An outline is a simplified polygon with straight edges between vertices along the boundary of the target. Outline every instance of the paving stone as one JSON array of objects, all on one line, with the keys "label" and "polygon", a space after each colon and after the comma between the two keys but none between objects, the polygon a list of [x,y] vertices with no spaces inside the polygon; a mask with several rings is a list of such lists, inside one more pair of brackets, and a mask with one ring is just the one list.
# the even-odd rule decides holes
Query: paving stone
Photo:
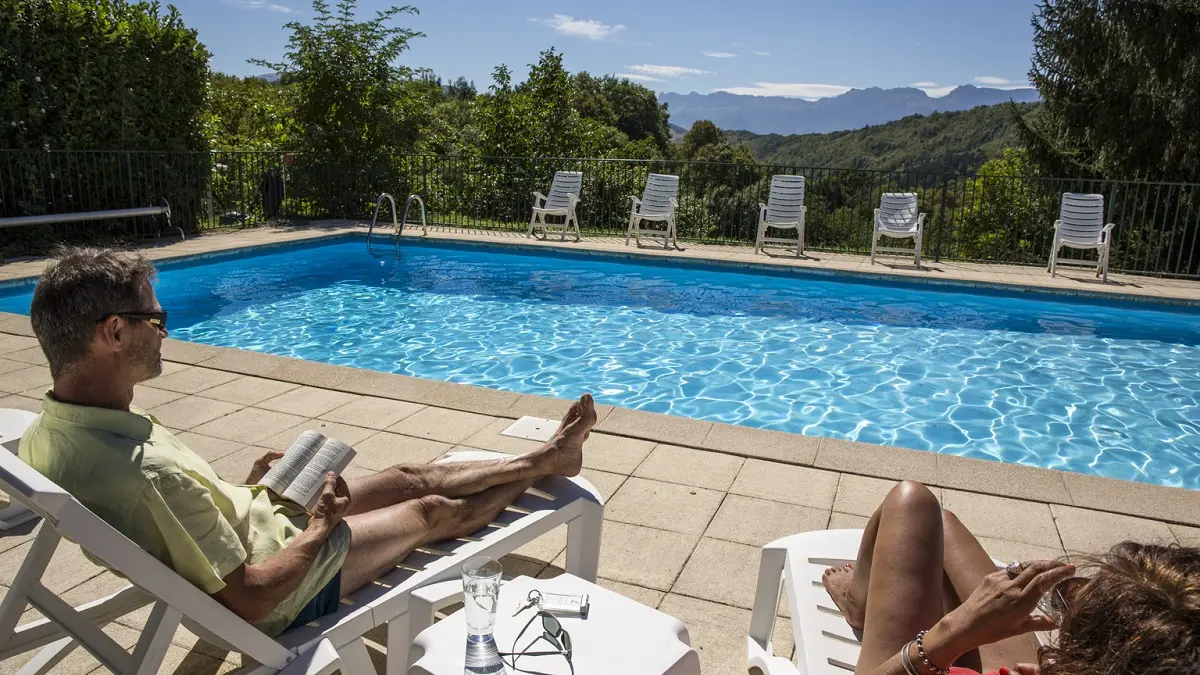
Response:
[{"label": "paving stone", "polygon": [[229,349],[223,350],[218,355],[203,362],[206,369],[213,369],[232,372],[237,377],[248,375],[266,377],[282,368],[295,359],[246,350]]},{"label": "paving stone", "polygon": [[495,418],[483,415],[434,407],[430,407],[420,411],[388,428],[388,431],[455,444],[461,443],[478,431],[490,424]]},{"label": "paving stone", "polygon": [[49,388],[53,381],[48,368],[44,366],[29,366],[27,363],[25,368],[0,374],[0,391],[16,394],[33,390],[38,390],[42,393]]},{"label": "paving stone", "polygon": [[360,399],[357,395],[311,387],[300,387],[256,404],[261,408],[313,418],[318,417],[337,408]]},{"label": "paving stone", "polygon": [[1048,505],[946,489],[943,493],[943,507],[952,511],[975,536],[1016,541],[1052,548],[1061,545]]},{"label": "paving stone", "polygon": [[376,470],[382,470],[398,464],[426,464],[441,456],[453,447],[447,443],[386,432],[379,432],[364,441],[357,443],[355,447],[357,454],[354,462],[362,466]]},{"label": "paving stone", "polygon": [[664,596],[664,592],[600,577],[597,577],[597,585],[610,590],[652,609],[656,608]]},{"label": "paving stone", "polygon": [[189,364],[196,364],[223,354],[227,348],[213,346],[173,339],[163,340],[162,349],[162,357],[166,360]]},{"label": "paving stone", "polygon": [[218,459],[210,462],[210,466],[226,481],[235,484],[242,484],[249,475],[255,461],[267,454],[273,449],[259,446],[246,446],[241,449]]},{"label": "paving stone", "polygon": [[1167,544],[1176,541],[1171,529],[1164,523],[1128,516],[1057,505],[1050,505],[1064,548],[1069,553],[1099,554],[1107,552],[1114,545],[1129,540],[1145,543]]},{"label": "paving stone", "polygon": [[699,535],[690,535],[610,521],[605,523],[602,539],[598,576],[657,590],[664,591],[669,590],[699,539]]},{"label": "paving stone", "polygon": [[488,415],[500,415],[520,399],[520,394],[482,387],[448,382],[435,382],[423,395],[423,402],[435,406],[457,410],[472,411]]},{"label": "paving stone", "polygon": [[29,368],[31,365],[25,362],[5,359],[0,359],[0,375]]},{"label": "paving stone", "polygon": [[[500,414],[506,417],[516,419],[525,416],[531,416],[546,419],[561,420],[575,399],[554,398],[528,394],[523,394],[512,404]],[[598,422],[603,420],[612,410],[614,406],[597,403],[595,405]]]},{"label": "paving stone", "polygon": [[745,463],[730,489],[731,493],[822,509],[831,508],[836,493],[839,474],[820,470],[753,459],[749,459]]},{"label": "paving stone", "polygon": [[48,361],[40,345],[35,345],[26,349],[12,352],[5,354],[6,359],[33,365],[48,365]]},{"label": "paving stone", "polygon": [[378,433],[376,430],[332,422],[320,419],[310,419],[258,443],[263,446],[287,450],[306,430],[311,430],[321,434],[328,438],[334,438],[353,447]]},{"label": "paving stone", "polygon": [[1092,476],[1064,471],[1063,478],[1074,505],[1079,507],[1119,512],[1142,517],[1167,520],[1200,527],[1200,490],[1193,490]]},{"label": "paving stone", "polygon": [[627,409],[617,407],[597,427],[598,431],[675,444],[693,446],[701,445],[711,428],[713,423],[694,419]]},{"label": "paving stone", "polygon": [[[671,593],[661,600],[658,610],[679,619],[688,629],[691,645],[699,653],[702,673],[720,674],[744,673],[746,669],[746,636],[749,632],[751,611]],[[777,619],[773,639],[776,654],[785,655],[791,654],[794,646],[790,622],[786,619]]]},{"label": "paving stone", "polygon": [[143,410],[147,410],[166,404],[184,397],[187,395],[180,393],[156,388],[144,385],[135,385],[134,392],[133,405]]},{"label": "paving stone", "polygon": [[937,483],[937,453],[831,438],[821,438],[815,462],[815,467],[880,477],[885,477],[893,480],[904,479],[916,480],[931,485]]},{"label": "paving stone", "polygon": [[539,561],[547,564],[551,563],[564,553],[567,543],[567,527],[564,525],[538,537],[513,551],[513,555]]},{"label": "paving stone", "polygon": [[741,457],[721,453],[698,450],[663,444],[659,444],[636,470],[634,475],[638,477],[682,484],[722,491],[728,490],[732,484],[745,460]]},{"label": "paving stone", "polygon": [[402,400],[422,404],[426,403],[425,393],[435,384],[433,380],[380,372],[361,371],[338,386],[339,390],[366,395]]},{"label": "paving stone", "polygon": [[361,373],[360,369],[297,359],[288,359],[287,362],[272,370],[266,375],[270,378],[324,389],[340,389],[340,385]]},{"label": "paving stone", "polygon": [[[64,539],[55,551],[48,566],[41,579],[42,584],[53,593],[59,594],[69,590],[101,574],[104,570],[88,560],[78,546]],[[33,543],[28,542],[10,549],[0,555],[0,584],[7,588],[11,586],[18,570]]]},{"label": "paving stone", "polygon": [[682,485],[638,478],[628,478],[605,507],[605,519],[695,535],[703,533],[721,503],[723,496],[721,492]]},{"label": "paving stone", "polygon": [[[62,661],[54,665],[52,671],[56,675],[82,675],[94,673],[105,674],[109,672],[100,662],[85,649],[77,646]],[[121,646],[127,650],[131,650],[140,637],[139,633],[119,624],[112,623],[101,629]],[[38,650],[34,649],[12,657],[0,662],[0,675],[14,675],[38,654]],[[174,671],[164,670],[159,671],[169,673]]]},{"label": "paving stone", "polygon": [[[833,511],[870,517],[894,486],[898,485],[899,481],[872,478],[850,474],[842,474],[833,506]],[[935,486],[927,486],[940,502],[942,498],[942,490]]]},{"label": "paving stone", "polygon": [[192,430],[198,433],[248,444],[256,444],[307,421],[303,417],[256,408],[248,407],[211,422],[202,425]]},{"label": "paving stone", "polygon": [[589,468],[628,475],[633,473],[638,466],[650,453],[657,444],[649,441],[593,432],[585,443],[584,449],[583,466]]},{"label": "paving stone", "polygon": [[672,588],[671,592],[744,608],[752,610],[762,547],[703,537],[693,552],[680,576]]},{"label": "paving stone", "polygon": [[516,455],[529,453],[544,446],[544,442],[523,439],[502,435],[503,431],[513,424],[513,420],[501,418],[493,421],[461,443],[465,446]]},{"label": "paving stone", "polygon": [[195,396],[188,396],[153,408],[147,411],[165,426],[173,429],[189,430],[209,422],[220,419],[241,409],[241,405]]},{"label": "paving stone", "polygon": [[824,529],[829,519],[829,511],[731,494],[726,496],[715,516],[704,533],[705,537],[710,537],[760,547],[781,537],[801,532]]},{"label": "paving stone", "polygon": [[36,338],[20,335],[4,334],[0,334],[0,354],[8,354],[21,351],[40,346]]},{"label": "paving stone", "polygon": [[193,366],[187,366],[175,372],[163,375],[151,381],[153,387],[188,394],[196,394],[239,378],[240,376],[234,373]]},{"label": "paving stone", "polygon": [[17,409],[38,413],[42,412],[42,400],[20,395],[9,395],[5,396],[0,396],[0,408]]},{"label": "paving stone", "polygon": [[829,523],[826,529],[864,529],[870,519],[866,516],[842,513],[834,511],[831,515]]},{"label": "paving stone", "polygon": [[190,449],[205,460],[211,462],[233,453],[243,448],[245,444],[195,433],[191,432],[179,432],[175,437]]},{"label": "paving stone", "polygon": [[1052,548],[1020,542],[982,537],[977,538],[992,558],[1006,563],[1016,561],[1056,560],[1064,557],[1065,553],[1061,546]]},{"label": "paving stone", "polygon": [[586,468],[581,471],[580,476],[592,484],[602,495],[606,502],[611,499],[627,478],[623,475]]},{"label": "paving stone", "polygon": [[939,454],[937,458],[937,484],[944,487],[985,492],[1003,485],[1003,491],[1006,496],[1034,501],[1047,501],[1066,504],[1072,503],[1064,482],[1064,472],[1015,464]]},{"label": "paving stone", "polygon": [[289,391],[296,389],[300,386],[292,383],[249,376],[244,376],[215,387],[204,392],[205,397],[251,406]]},{"label": "paving stone", "polygon": [[715,423],[700,445],[705,448],[747,456],[793,464],[812,465],[817,454],[819,439],[811,436],[747,427]]},{"label": "paving stone", "polygon": [[1183,546],[1187,547],[1200,548],[1200,528],[1189,527],[1170,523],[1169,527],[1178,542]]},{"label": "paving stone", "polygon": [[423,409],[422,405],[391,399],[375,397],[360,397],[348,403],[321,415],[322,419],[379,430],[384,430]]}]

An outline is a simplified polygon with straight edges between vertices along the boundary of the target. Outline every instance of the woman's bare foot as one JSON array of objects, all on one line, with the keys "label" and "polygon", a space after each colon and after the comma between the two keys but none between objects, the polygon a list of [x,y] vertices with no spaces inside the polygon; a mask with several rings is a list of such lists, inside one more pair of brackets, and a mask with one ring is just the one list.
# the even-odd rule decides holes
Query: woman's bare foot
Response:
[{"label": "woman's bare foot", "polygon": [[842,612],[847,622],[854,631],[862,631],[865,621],[865,605],[854,598],[851,592],[854,575],[854,569],[849,563],[841,567],[827,569],[822,578],[823,585],[837,606]]},{"label": "woman's bare foot", "polygon": [[593,398],[590,394],[584,394],[577,402],[573,403],[564,416],[560,426],[554,435],[541,450],[555,457],[556,474],[570,477],[578,475],[582,468],[582,457],[583,445],[598,420]]}]

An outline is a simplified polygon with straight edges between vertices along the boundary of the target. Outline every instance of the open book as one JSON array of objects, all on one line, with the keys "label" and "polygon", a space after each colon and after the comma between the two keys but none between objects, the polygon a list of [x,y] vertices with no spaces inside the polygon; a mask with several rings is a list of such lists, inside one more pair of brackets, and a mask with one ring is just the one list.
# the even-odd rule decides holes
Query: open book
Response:
[{"label": "open book", "polygon": [[356,454],[353,448],[335,439],[330,439],[312,430],[304,432],[262,478],[259,482],[281,496],[302,505],[309,511],[314,506],[322,490],[325,474],[331,471],[339,474],[346,468]]}]

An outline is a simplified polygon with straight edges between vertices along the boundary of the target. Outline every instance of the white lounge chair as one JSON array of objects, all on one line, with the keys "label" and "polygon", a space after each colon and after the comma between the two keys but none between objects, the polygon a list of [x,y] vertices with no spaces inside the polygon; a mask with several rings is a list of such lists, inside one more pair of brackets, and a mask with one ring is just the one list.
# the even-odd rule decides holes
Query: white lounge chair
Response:
[{"label": "white lounge chair", "polygon": [[[679,176],[649,173],[642,198],[631,196],[632,206],[627,232],[626,246],[631,236],[640,247],[640,237],[662,238],[664,248],[676,245],[676,213],[678,205]],[[665,229],[647,229],[642,227],[642,222],[661,222],[665,224]]]},{"label": "white lounge chair", "polygon": [[[923,230],[923,226],[926,214],[918,212],[918,196],[914,193],[884,193],[881,198],[880,208],[875,210],[872,242],[871,264],[875,263],[877,253],[888,253],[900,255],[912,255],[916,266],[920,266]],[[914,239],[913,249],[879,246],[879,240],[881,236],[893,239]]]},{"label": "white lounge chair", "polygon": [[[417,550],[395,569],[342,603],[337,612],[271,639],[144,551],[48,479],[8,452],[0,452],[0,487],[46,519],[0,606],[0,660],[41,648],[21,672],[25,675],[47,673],[78,645],[84,647],[113,673],[156,674],[180,622],[202,639],[226,649],[241,652],[258,663],[245,671],[256,674],[277,673],[323,675],[339,670],[345,675],[375,674],[361,635],[372,628],[387,625],[388,638],[387,675],[398,675],[407,672],[409,648],[415,635],[409,628],[409,601],[412,590],[459,576],[461,562],[478,555],[499,557],[562,524],[568,525],[567,571],[593,582],[596,576],[603,513],[602,498],[586,480],[557,478],[541,481],[491,525],[472,536]],[[44,586],[41,579],[59,543],[64,536],[134,583],[113,594],[74,608]],[[106,624],[152,602],[154,607],[132,654],[100,630]],[[16,626],[30,603],[48,618]],[[449,454],[443,461],[497,456],[493,453],[470,452]]]},{"label": "white lounge chair", "polygon": [[[0,446],[14,454],[18,452],[19,440],[27,428],[36,418],[38,414],[25,410],[9,409],[0,409]],[[36,514],[21,503],[10,499],[9,505],[0,510],[0,531],[6,531],[25,523],[36,518]]]},{"label": "white lounge chair", "polygon": [[[534,192],[534,205],[527,236],[534,236],[536,230],[541,230],[543,239],[553,232],[561,233],[561,240],[565,241],[567,234],[573,231],[576,242],[581,239],[576,211],[576,207],[580,200],[583,173],[578,171],[557,171],[554,176],[548,197],[539,192]],[[565,218],[562,224],[552,224],[545,222],[548,216]]]},{"label": "white lounge chair", "polygon": [[[760,217],[756,242],[755,253],[759,252],[769,243],[776,243],[794,245],[796,258],[803,255],[806,208],[804,204],[805,190],[805,180],[803,176],[785,175],[776,175],[772,177],[768,202],[764,204],[760,203]],[[796,231],[796,238],[768,237],[770,228],[786,230],[791,229]]]},{"label": "white lounge chair", "polygon": [[[1062,264],[1096,267],[1098,276],[1107,282],[1113,223],[1104,224],[1104,196],[1097,194],[1064,193],[1061,202],[1059,219],[1054,223],[1054,235],[1049,264],[1050,276],[1055,277],[1057,265]],[[1062,247],[1081,249],[1098,249],[1098,258],[1096,262],[1074,259],[1062,259],[1057,256]]]},{"label": "white lounge chair", "polygon": [[[862,645],[821,583],[824,570],[829,567],[836,567],[856,561],[863,532],[860,528],[806,532],[788,536],[767,544],[762,551],[754,605],[747,644],[749,668],[759,668],[764,675],[846,675],[854,672]],[[787,589],[798,668],[784,655],[776,655],[771,643],[782,585]],[[999,568],[1005,563],[992,559]]]}]

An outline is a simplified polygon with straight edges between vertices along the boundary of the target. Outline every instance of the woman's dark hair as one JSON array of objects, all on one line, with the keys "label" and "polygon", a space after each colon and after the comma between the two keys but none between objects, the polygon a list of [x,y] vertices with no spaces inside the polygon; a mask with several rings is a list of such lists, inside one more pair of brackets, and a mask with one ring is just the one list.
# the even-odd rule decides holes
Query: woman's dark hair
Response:
[{"label": "woman's dark hair", "polygon": [[1080,568],[1089,579],[1070,588],[1059,618],[1059,637],[1054,645],[1043,648],[1040,655],[1041,675],[1179,675],[1200,673],[1200,549],[1125,542],[1112,548],[1109,554],[1081,560]]}]

